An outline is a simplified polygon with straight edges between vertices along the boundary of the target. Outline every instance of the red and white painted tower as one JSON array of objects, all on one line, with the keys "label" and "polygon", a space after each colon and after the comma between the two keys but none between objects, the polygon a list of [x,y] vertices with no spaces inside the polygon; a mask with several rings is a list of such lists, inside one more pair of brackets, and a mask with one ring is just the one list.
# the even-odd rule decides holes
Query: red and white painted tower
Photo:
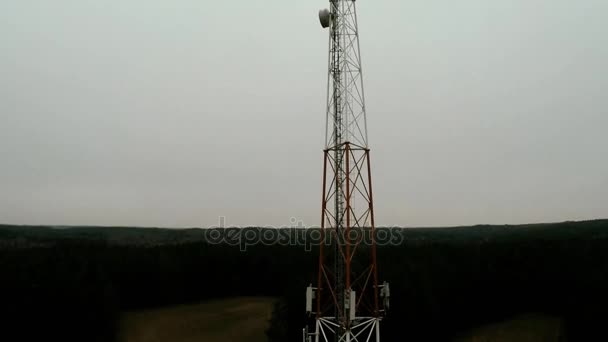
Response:
[{"label": "red and white painted tower", "polygon": [[376,232],[375,228],[370,155],[367,131],[366,110],[364,94],[356,8],[354,0],[330,0],[330,9],[318,12],[322,27],[329,29],[329,48],[326,123],[326,135],[324,153],[321,229],[322,238],[326,243],[320,244],[317,285],[307,288],[307,311],[314,316],[314,327],[307,328],[304,335],[305,341],[380,341],[380,323],[390,296],[388,284],[379,284],[376,257]]}]

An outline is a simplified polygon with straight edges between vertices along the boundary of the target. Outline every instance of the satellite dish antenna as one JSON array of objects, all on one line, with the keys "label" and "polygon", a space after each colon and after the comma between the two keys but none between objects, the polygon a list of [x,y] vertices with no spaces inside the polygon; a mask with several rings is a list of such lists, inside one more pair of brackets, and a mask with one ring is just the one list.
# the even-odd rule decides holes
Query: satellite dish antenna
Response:
[{"label": "satellite dish antenna", "polygon": [[327,9],[323,9],[319,11],[319,19],[322,27],[324,28],[328,28],[330,24],[330,20],[331,16],[330,11]]}]

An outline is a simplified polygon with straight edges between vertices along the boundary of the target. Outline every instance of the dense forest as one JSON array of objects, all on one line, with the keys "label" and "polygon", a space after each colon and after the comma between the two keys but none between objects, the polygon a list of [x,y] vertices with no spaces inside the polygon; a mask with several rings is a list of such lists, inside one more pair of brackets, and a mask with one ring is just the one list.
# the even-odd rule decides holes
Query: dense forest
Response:
[{"label": "dense forest", "polygon": [[[299,341],[305,320],[304,305],[304,288],[316,278],[316,247],[301,239],[296,243],[261,243],[244,245],[237,240],[218,241],[210,230],[196,229],[181,230],[119,227],[52,227],[0,225],[0,300],[3,319],[0,340],[32,340],[40,338],[68,341],[114,341],[120,312],[232,296],[272,296],[278,299],[268,332],[270,341]],[[400,237],[397,243],[385,244],[377,250],[380,278],[391,282],[391,311],[383,323],[383,337],[389,341],[399,331],[402,339],[411,341],[448,340],[471,328],[524,313],[545,313],[563,318],[567,341],[608,340],[608,332],[603,327],[608,321],[608,220],[512,226],[483,226],[415,229],[385,228],[380,229]],[[252,235],[265,233],[263,228],[244,228],[239,234],[249,231]],[[315,230],[299,230],[297,234],[309,237]]]}]

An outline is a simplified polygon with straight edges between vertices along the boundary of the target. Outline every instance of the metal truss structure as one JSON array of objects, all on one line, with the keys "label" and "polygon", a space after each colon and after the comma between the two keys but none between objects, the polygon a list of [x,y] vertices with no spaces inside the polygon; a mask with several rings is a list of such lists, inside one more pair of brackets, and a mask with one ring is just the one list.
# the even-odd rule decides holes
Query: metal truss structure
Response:
[{"label": "metal truss structure", "polygon": [[[378,278],[370,155],[368,144],[366,114],[355,0],[330,0],[330,9],[320,11],[319,16],[322,26],[329,29],[329,48],[325,146],[324,150],[323,185],[321,222],[322,243],[320,247],[317,286],[307,288],[307,311],[314,316],[314,329],[305,328],[304,341],[346,341],[380,341],[380,322],[385,311],[389,294],[388,284],[379,285]],[[385,305],[381,308],[380,297]]]}]

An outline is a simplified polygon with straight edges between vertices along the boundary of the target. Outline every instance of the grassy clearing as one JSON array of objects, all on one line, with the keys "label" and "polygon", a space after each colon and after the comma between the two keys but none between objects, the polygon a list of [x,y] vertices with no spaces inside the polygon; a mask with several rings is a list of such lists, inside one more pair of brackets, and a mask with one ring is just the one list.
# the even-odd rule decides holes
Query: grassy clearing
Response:
[{"label": "grassy clearing", "polygon": [[563,320],[560,318],[541,315],[523,315],[507,321],[489,325],[476,329],[469,334],[456,340],[455,342],[509,342],[513,341],[524,342],[560,342],[565,341],[563,331]]},{"label": "grassy clearing", "polygon": [[234,298],[189,305],[182,305],[173,307],[125,313],[121,319],[120,332],[120,342],[186,342],[203,341],[207,342],[232,341],[262,342],[267,340],[265,333],[271,315],[274,298]]}]

